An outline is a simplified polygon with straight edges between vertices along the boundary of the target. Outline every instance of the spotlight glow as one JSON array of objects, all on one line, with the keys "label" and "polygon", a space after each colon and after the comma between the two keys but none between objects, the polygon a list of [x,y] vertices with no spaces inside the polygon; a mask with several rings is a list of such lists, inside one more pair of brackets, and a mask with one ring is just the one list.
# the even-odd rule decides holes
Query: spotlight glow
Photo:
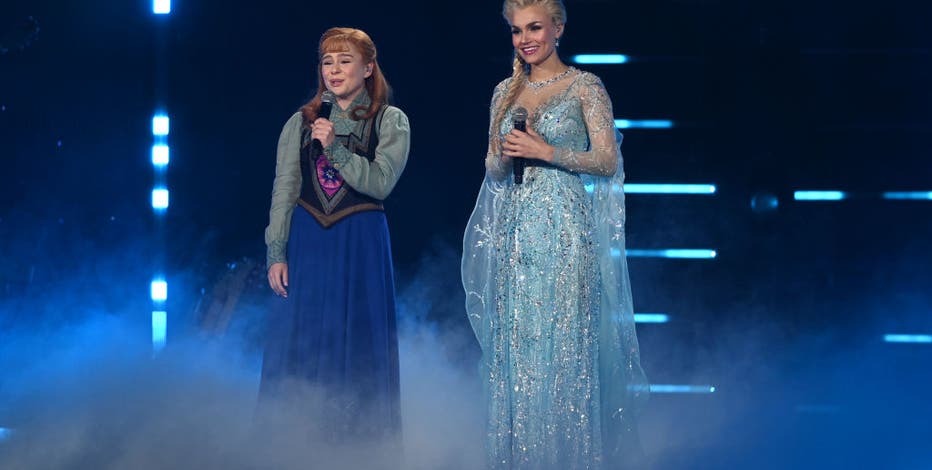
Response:
[{"label": "spotlight glow", "polygon": [[621,54],[580,54],[572,56],[572,61],[578,64],[622,64],[627,63],[629,59],[628,56]]}]

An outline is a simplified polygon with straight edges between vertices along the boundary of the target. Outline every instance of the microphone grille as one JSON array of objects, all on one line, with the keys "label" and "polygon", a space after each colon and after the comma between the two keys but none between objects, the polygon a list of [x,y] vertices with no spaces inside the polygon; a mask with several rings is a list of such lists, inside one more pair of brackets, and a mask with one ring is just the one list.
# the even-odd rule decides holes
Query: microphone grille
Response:
[{"label": "microphone grille", "polygon": [[335,97],[334,93],[328,90],[328,91],[323,92],[321,96],[321,102],[329,103],[331,104],[335,102]]},{"label": "microphone grille", "polygon": [[520,106],[514,109],[513,116],[515,121],[526,121],[528,117],[528,111],[523,107]]}]

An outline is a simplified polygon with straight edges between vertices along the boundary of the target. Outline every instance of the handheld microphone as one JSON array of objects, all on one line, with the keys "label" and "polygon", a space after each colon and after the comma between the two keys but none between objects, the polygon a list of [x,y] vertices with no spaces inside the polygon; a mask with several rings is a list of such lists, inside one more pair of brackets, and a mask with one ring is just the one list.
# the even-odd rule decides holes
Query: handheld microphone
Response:
[{"label": "handheld microphone", "polygon": [[[318,112],[318,116],[329,120],[332,110],[333,104],[335,100],[335,95],[329,90],[322,93],[320,106]],[[318,139],[314,138],[312,142],[312,154],[315,159],[320,155],[323,154],[323,149],[322,144]]]},{"label": "handheld microphone", "polygon": [[[513,128],[526,133],[526,123],[528,116],[527,110],[523,107],[517,107],[513,114]],[[513,157],[513,170],[514,184],[523,184],[523,178],[526,161],[524,157]]]}]

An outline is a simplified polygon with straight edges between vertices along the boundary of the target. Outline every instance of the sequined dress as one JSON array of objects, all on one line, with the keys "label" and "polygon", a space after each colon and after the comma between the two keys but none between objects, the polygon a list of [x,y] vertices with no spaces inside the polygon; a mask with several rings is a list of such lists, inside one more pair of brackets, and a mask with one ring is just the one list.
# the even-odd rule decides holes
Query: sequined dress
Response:
[{"label": "sequined dress", "polygon": [[[487,172],[465,234],[462,270],[469,318],[483,351],[480,370],[485,388],[487,419],[486,448],[489,468],[555,469],[620,468],[637,450],[635,412],[646,397],[647,387],[640,364],[624,250],[624,201],[620,135],[615,129],[609,97],[597,76],[571,68],[560,80],[539,88],[527,83],[512,108],[507,111],[499,129],[490,129],[490,143],[486,163]],[[501,160],[500,138],[511,130],[513,110],[521,105],[530,111],[529,125],[556,149],[553,164],[525,168],[524,184],[513,184],[510,160]],[[490,114],[495,117],[511,78],[495,87]]]}]

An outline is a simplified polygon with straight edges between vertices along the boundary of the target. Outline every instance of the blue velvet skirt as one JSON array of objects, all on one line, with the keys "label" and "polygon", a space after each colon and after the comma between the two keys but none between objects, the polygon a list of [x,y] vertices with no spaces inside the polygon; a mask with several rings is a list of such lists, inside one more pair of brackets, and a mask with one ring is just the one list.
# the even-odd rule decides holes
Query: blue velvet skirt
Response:
[{"label": "blue velvet skirt", "polygon": [[399,368],[392,256],[386,218],[382,211],[367,211],[351,215],[325,229],[300,206],[294,209],[287,249],[289,282],[287,299],[276,298],[270,311],[260,393],[266,395],[283,392],[282,384],[305,384],[323,392],[315,405],[322,424],[329,432],[343,434],[350,438],[387,436],[400,430]]}]

